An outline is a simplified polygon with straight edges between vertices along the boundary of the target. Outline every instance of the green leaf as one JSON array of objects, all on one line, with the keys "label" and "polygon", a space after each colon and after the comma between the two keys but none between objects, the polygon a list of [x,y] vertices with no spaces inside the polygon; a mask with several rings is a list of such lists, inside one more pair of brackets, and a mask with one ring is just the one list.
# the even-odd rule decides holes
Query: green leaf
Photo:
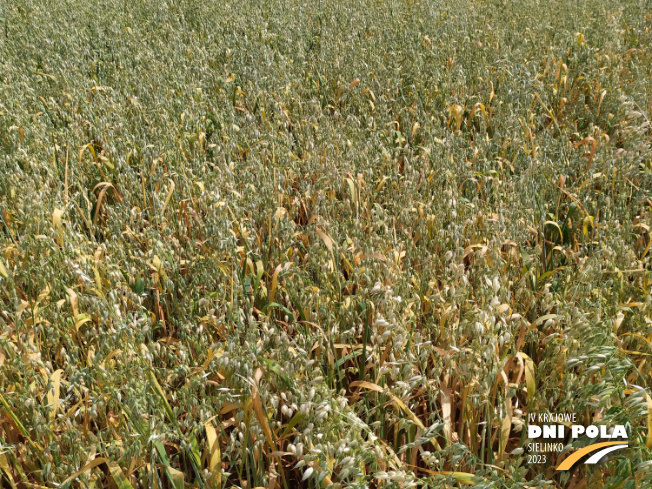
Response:
[{"label": "green leaf", "polygon": [[175,420],[174,414],[168,402],[164,392],[160,385],[156,379],[154,374],[152,370],[149,370],[150,384],[153,390],[158,396],[162,401],[169,421]]},{"label": "green leaf", "polygon": [[285,312],[290,320],[291,323],[296,322],[296,319],[293,313],[288,309],[284,306],[278,303],[274,302],[267,304],[266,310],[267,310],[272,307],[276,307],[279,308]]}]

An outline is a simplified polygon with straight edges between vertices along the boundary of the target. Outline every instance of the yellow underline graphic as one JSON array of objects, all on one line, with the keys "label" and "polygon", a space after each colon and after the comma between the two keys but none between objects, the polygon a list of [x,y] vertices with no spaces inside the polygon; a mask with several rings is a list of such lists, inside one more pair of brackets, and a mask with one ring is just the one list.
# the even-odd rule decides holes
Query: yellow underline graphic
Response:
[{"label": "yellow underline graphic", "polygon": [[555,470],[560,471],[568,470],[580,459],[584,456],[597,450],[601,448],[616,445],[627,445],[627,442],[623,441],[615,441],[611,442],[604,442],[590,445],[581,449],[570,456],[563,461]]}]

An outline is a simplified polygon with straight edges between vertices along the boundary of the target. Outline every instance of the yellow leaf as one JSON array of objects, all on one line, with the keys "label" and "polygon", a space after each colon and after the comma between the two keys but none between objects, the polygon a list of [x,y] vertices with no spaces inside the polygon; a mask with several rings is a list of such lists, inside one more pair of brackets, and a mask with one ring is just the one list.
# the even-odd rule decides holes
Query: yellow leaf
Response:
[{"label": "yellow leaf", "polygon": [[276,289],[277,289],[278,283],[278,275],[282,269],[282,265],[278,265],[275,270],[273,274],[272,281],[272,283],[268,300],[268,302],[273,302]]},{"label": "yellow leaf", "polygon": [[482,103],[478,102],[473,107],[470,114],[469,119],[472,119],[478,109],[480,110],[483,117],[484,118],[486,118],[486,109],[484,105]]},{"label": "yellow leaf", "polygon": [[393,394],[391,392],[387,391],[377,384],[366,381],[355,381],[350,383],[350,387],[360,387],[375,391],[381,393],[383,393],[390,397],[393,403],[403,411],[407,415],[409,419],[413,421],[420,429],[425,430],[425,427],[419,418],[407,407],[402,400]]},{"label": "yellow leaf", "polygon": [[453,428],[452,425],[452,406],[451,391],[447,387],[441,386],[440,390],[441,394],[442,415],[444,422],[444,433],[449,443],[452,441]]},{"label": "yellow leaf", "polygon": [[[180,471],[172,467],[168,466],[167,465],[166,469],[169,475],[171,475],[174,485],[175,489],[184,489],[185,484],[183,472]],[[219,485],[216,487],[220,487]]]},{"label": "yellow leaf", "polygon": [[223,415],[233,411],[242,407],[241,403],[234,403],[224,402],[219,412],[219,414]]},{"label": "yellow leaf", "polygon": [[158,256],[154,254],[150,267],[154,270],[159,274],[161,285],[163,285],[167,280],[167,275],[163,266],[162,262]]},{"label": "yellow leaf", "polygon": [[21,301],[19,305],[18,304],[17,314],[20,316],[28,307],[29,309],[29,303],[21,299]]},{"label": "yellow leaf", "polygon": [[555,314],[548,314],[538,318],[532,323],[531,328],[535,328],[544,323],[550,319],[563,319],[563,316]]},{"label": "yellow leaf", "polygon": [[[512,409],[511,398],[506,400],[506,412],[501,424],[500,440],[499,447],[499,457],[503,457],[505,453],[506,446],[508,441],[511,430],[512,420]],[[529,394],[529,388],[528,390],[528,396]]]},{"label": "yellow leaf", "polygon": [[621,312],[619,312],[616,317],[615,321],[614,322],[614,326],[613,328],[614,334],[617,334],[618,330],[624,319],[624,314]]},{"label": "yellow leaf", "polygon": [[112,477],[118,489],[133,489],[133,487],[128,480],[124,474],[121,468],[115,463],[107,460],[106,462]]},{"label": "yellow leaf", "polygon": [[271,450],[275,451],[277,447],[274,441],[273,435],[268,422],[267,416],[264,410],[257,388],[254,383],[252,386],[252,400],[254,412],[259,423],[262,429],[268,444]]},{"label": "yellow leaf", "polygon": [[78,305],[78,299],[77,295],[74,291],[73,289],[66,287],[66,290],[69,296],[69,299],[73,313],[73,316],[76,320],[79,314]]},{"label": "yellow leaf", "polygon": [[404,404],[402,400],[393,394],[392,393],[388,393],[393,402],[406,414],[410,420],[414,422],[420,429],[425,430],[426,428],[418,417]]},{"label": "yellow leaf", "polygon": [[[332,261],[329,267],[331,271],[335,269],[336,263],[335,256],[333,250],[333,242],[332,238],[317,228],[316,232],[324,242],[331,253],[331,257]],[[337,276],[338,284],[339,287],[339,276]]]},{"label": "yellow leaf", "polygon": [[450,119],[449,124],[454,120],[455,122],[455,131],[459,131],[461,127],[463,116],[463,107],[456,104],[452,104],[448,109]]},{"label": "yellow leaf", "polygon": [[48,390],[47,397],[48,405],[50,406],[49,417],[50,420],[54,420],[57,412],[60,406],[60,389],[61,375],[64,371],[58,368],[50,377],[50,381],[53,387]]},{"label": "yellow leaf", "polygon": [[0,453],[0,468],[6,475],[9,481],[9,484],[12,489],[18,489],[14,481],[11,471],[11,467],[5,454],[6,453]]},{"label": "yellow leaf", "polygon": [[652,449],[652,400],[646,392],[647,410],[647,415],[648,433],[646,443],[647,450]]},{"label": "yellow leaf", "polygon": [[57,241],[60,246],[63,246],[63,233],[62,220],[63,210],[57,209],[55,208],[53,212],[52,217],[53,228],[55,231]]},{"label": "yellow leaf", "polygon": [[87,314],[79,314],[76,320],[75,321],[75,328],[78,330],[84,324],[91,321],[91,317]]},{"label": "yellow leaf", "polygon": [[82,468],[73,474],[61,483],[61,486],[66,486],[70,482],[77,478],[80,475],[89,471],[95,467],[107,461],[103,458],[99,457],[93,460],[86,465]]},{"label": "yellow leaf", "polygon": [[321,230],[317,229],[316,231],[317,233],[324,242],[327,247],[332,254],[333,252],[333,241],[331,237],[327,235],[323,232]]},{"label": "yellow leaf", "polygon": [[563,233],[560,226],[559,227],[558,223],[551,221],[545,221],[544,226],[549,225],[556,227],[559,233],[560,238],[560,242],[563,243],[564,239],[563,237]]},{"label": "yellow leaf", "polygon": [[583,221],[583,232],[584,236],[588,236],[588,231],[589,225],[592,229],[593,227],[594,217],[592,216],[586,216]]},{"label": "yellow leaf", "polygon": [[96,226],[99,215],[100,208],[104,198],[104,196],[109,188],[112,188],[117,198],[121,203],[123,199],[117,190],[114,185],[108,182],[102,182],[93,187],[93,192],[101,187],[101,189],[98,195],[97,201],[95,209],[95,214],[93,220],[93,225]]},{"label": "yellow leaf", "polygon": [[377,384],[366,381],[355,381],[350,383],[350,387],[360,387],[375,391],[380,393],[384,393],[385,389],[378,385]]},{"label": "yellow leaf", "polygon": [[536,389],[535,374],[535,366],[533,360],[526,354],[522,352],[518,352],[517,356],[523,360],[525,364],[525,374],[526,378],[527,394],[528,400],[531,399],[534,394]]},{"label": "yellow leaf", "polygon": [[11,419],[20,432],[30,444],[31,446],[39,452],[43,452],[43,448],[37,443],[32,440],[28,431],[24,426],[20,420],[16,415],[0,392],[0,403],[4,408],[6,413]]},{"label": "yellow leaf", "polygon": [[210,422],[205,424],[205,428],[207,437],[207,450],[209,465],[209,469],[212,475],[210,480],[212,487],[221,487],[222,482],[221,463],[221,451],[216,431]]},{"label": "yellow leaf", "polygon": [[356,202],[356,197],[355,184],[353,180],[349,178],[346,178],[347,183],[349,187],[350,195],[351,193],[351,198],[353,202]]},{"label": "yellow leaf", "polygon": [[385,175],[381,180],[377,186],[376,191],[377,192],[379,192],[383,187],[385,183],[388,179],[387,175],[386,177]]},{"label": "yellow leaf", "polygon": [[48,299],[51,291],[49,284],[46,284],[46,286],[44,290],[40,292],[38,298],[38,302],[44,303],[43,302]]},{"label": "yellow leaf", "polygon": [[433,471],[422,468],[418,469],[430,475],[452,476],[453,479],[460,483],[471,485],[475,484],[481,480],[473,474],[464,472],[438,471]]},{"label": "yellow leaf", "polygon": [[160,398],[163,401],[165,410],[169,421],[171,421],[174,419],[174,415],[170,405],[164,392],[162,388],[158,382],[152,371],[149,371],[149,376],[153,390]]},{"label": "yellow leaf", "polygon": [[0,275],[7,279],[9,278],[9,274],[7,269],[1,259],[0,260]]},{"label": "yellow leaf", "polygon": [[52,219],[53,227],[56,229],[60,228],[62,224],[62,219],[63,211],[55,208],[52,215]]},{"label": "yellow leaf", "polygon": [[169,178],[170,184],[170,188],[169,190],[162,209],[161,211],[161,215],[163,215],[168,204],[175,189],[175,184],[173,180]]},{"label": "yellow leaf", "polygon": [[98,268],[96,264],[93,269],[94,273],[94,277],[96,282],[97,288],[101,295],[103,294],[102,289],[102,285],[101,276]]}]

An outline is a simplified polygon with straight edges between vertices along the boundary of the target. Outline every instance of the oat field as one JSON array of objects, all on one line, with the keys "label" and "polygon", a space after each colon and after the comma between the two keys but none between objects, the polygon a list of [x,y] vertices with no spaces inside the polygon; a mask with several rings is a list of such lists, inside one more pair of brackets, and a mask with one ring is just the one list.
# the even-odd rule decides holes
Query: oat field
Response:
[{"label": "oat field", "polygon": [[[652,482],[652,2],[648,0],[363,0],[357,1],[225,0],[0,0],[0,489],[63,488],[269,488],[647,488]],[[564,439],[564,449],[538,465],[528,462],[528,413],[573,412],[584,425],[625,425],[630,446],[602,464],[554,470],[560,461],[592,440]]]}]

